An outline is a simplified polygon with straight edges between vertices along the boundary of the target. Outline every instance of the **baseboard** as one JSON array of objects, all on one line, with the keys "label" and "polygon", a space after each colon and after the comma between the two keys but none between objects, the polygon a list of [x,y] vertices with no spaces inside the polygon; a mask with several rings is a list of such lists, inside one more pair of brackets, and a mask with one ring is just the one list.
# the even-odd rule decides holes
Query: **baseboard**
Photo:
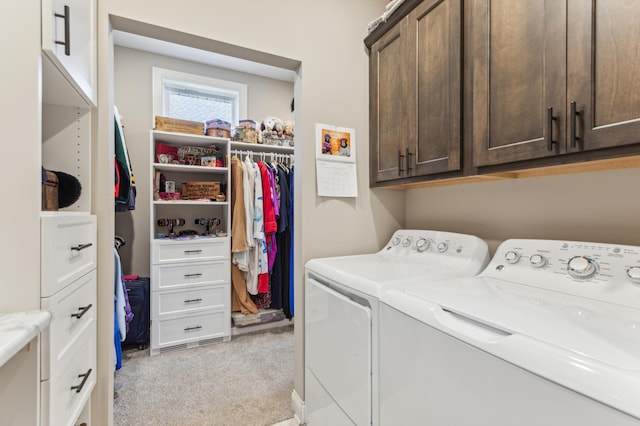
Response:
[{"label": "baseboard", "polygon": [[298,395],[295,389],[292,392],[291,396],[292,410],[294,414],[294,418],[299,425],[304,425],[306,421],[305,415],[304,408],[305,403]]}]

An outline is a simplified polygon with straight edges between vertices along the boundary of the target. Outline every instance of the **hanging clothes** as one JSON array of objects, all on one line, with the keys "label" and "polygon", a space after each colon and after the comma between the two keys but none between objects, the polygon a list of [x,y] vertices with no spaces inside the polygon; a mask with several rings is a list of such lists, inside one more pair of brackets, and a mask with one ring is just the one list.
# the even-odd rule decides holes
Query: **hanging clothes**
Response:
[{"label": "hanging clothes", "polygon": [[119,114],[116,106],[114,104],[114,111],[115,139],[114,143],[115,153],[115,171],[116,179],[114,191],[115,193],[115,210],[121,212],[135,209],[135,201],[137,192],[132,167],[125,140],[123,127],[121,123]]},{"label": "hanging clothes", "polygon": [[292,317],[294,316],[294,285],[295,281],[294,266],[294,209],[294,166],[289,167],[288,179],[290,196],[289,211],[290,224],[289,222],[290,235],[289,244],[290,244],[289,255],[289,310]]},{"label": "hanging clothes", "polygon": [[243,188],[243,174],[241,162],[235,155],[231,160],[231,251],[233,256],[231,276],[232,281],[231,310],[235,312],[241,311],[244,314],[253,313],[257,313],[258,309],[249,296],[246,284],[245,275],[242,270],[238,267],[236,253],[240,258],[244,257],[245,261],[248,249],[246,238],[245,210]]}]

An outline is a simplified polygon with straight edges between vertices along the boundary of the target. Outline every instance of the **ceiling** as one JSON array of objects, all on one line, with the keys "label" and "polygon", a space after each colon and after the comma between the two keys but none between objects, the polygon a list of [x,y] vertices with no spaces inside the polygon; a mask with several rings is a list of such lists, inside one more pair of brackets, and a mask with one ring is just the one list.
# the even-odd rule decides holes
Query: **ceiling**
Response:
[{"label": "ceiling", "polygon": [[177,58],[241,72],[289,82],[294,82],[296,73],[291,70],[212,52],[152,38],[117,30],[114,30],[114,44],[120,46]]}]

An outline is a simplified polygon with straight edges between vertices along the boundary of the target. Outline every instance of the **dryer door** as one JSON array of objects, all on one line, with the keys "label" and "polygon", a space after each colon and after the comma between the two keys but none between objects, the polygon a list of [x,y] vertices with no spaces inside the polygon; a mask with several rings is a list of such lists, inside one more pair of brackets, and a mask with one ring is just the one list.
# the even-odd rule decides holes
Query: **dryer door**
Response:
[{"label": "dryer door", "polygon": [[306,404],[308,412],[308,425],[327,424],[327,419],[333,419],[332,424],[348,424],[367,425],[371,423],[371,308],[355,302],[343,294],[308,276],[306,280],[305,307]]}]

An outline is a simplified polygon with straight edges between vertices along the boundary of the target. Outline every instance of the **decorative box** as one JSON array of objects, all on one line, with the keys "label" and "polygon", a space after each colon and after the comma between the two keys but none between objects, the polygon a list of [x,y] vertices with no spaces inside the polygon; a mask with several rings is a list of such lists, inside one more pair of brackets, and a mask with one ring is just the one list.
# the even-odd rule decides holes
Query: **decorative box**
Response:
[{"label": "decorative box", "polygon": [[171,132],[204,135],[204,123],[192,121],[176,119],[167,117],[157,116],[155,118],[155,130]]},{"label": "decorative box", "polygon": [[181,198],[186,200],[205,199],[215,199],[220,193],[220,182],[204,181],[196,182],[182,182]]},{"label": "decorative box", "polygon": [[241,126],[237,126],[234,131],[233,140],[242,142],[251,143],[258,143],[258,131],[254,129],[247,127]]},{"label": "decorative box", "polygon": [[230,138],[231,128],[231,123],[223,120],[217,119],[212,119],[214,120],[209,120],[205,122],[206,135],[211,136],[226,138]]},{"label": "decorative box", "polygon": [[58,188],[59,184],[57,175],[53,172],[42,169],[42,210],[49,211],[57,211],[59,207],[58,202]]}]

